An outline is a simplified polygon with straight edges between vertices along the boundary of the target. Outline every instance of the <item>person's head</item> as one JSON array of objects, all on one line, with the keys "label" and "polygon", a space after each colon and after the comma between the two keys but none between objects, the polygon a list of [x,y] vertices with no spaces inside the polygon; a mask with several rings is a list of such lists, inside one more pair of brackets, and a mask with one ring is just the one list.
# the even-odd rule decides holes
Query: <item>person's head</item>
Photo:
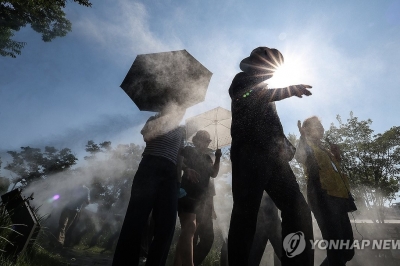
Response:
[{"label": "person's head", "polygon": [[278,67],[283,64],[284,60],[283,55],[277,49],[265,47],[258,47],[251,52],[250,56],[244,59],[240,63],[240,69],[247,74],[252,75],[263,77],[266,79],[271,78]]},{"label": "person's head", "polygon": [[303,121],[302,128],[307,138],[314,141],[318,141],[322,139],[324,134],[324,128],[320,120],[317,116],[312,116]]},{"label": "person's head", "polygon": [[207,131],[203,130],[199,130],[196,134],[192,139],[194,146],[202,150],[204,150],[208,147],[212,140],[211,141],[210,135]]}]

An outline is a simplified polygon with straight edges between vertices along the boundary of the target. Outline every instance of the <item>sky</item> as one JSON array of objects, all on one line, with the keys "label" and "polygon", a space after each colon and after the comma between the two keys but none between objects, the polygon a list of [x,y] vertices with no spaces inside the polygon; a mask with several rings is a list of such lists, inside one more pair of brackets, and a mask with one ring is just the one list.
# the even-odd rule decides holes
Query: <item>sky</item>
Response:
[{"label": "sky", "polygon": [[112,1],[92,1],[93,7],[87,8],[70,1],[65,9],[67,17],[72,23],[72,31],[66,36],[46,43],[29,26],[16,33],[14,40],[28,42],[18,58],[0,57],[0,154],[4,167],[9,159],[5,151],[18,150],[23,146],[38,147],[53,146],[59,149],[69,147],[82,163],[85,154],[84,147],[89,139],[96,142],[111,141],[113,145],[131,143],[144,145],[140,130],[152,112],[141,112],[123,90],[119,87],[137,55],[185,49],[213,73],[205,100],[187,110],[185,119],[219,106],[231,110],[228,89],[235,74],[239,72],[239,64],[255,47],[264,46],[279,49],[285,58],[285,66],[292,72],[283,78],[273,78],[268,83],[270,88],[299,84],[308,84],[312,86],[312,96],[300,98],[294,97],[276,103],[285,133],[298,133],[296,122],[312,115],[319,115],[325,128],[335,121],[337,114],[347,119],[351,111],[361,120],[372,119],[372,129],[380,134],[394,126],[399,126],[400,42],[400,0],[366,1],[362,0],[344,1],[316,0],[242,1],[230,0],[142,1],[116,0]]}]

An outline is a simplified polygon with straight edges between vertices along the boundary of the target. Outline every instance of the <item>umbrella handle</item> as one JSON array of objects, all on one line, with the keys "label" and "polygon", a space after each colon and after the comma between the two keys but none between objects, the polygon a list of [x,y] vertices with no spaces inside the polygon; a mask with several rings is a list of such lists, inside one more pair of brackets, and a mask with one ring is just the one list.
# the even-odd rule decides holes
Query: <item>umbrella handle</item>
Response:
[{"label": "umbrella handle", "polygon": [[219,145],[218,144],[218,138],[217,127],[218,123],[216,120],[215,125],[215,135],[217,146],[217,150],[218,148]]}]

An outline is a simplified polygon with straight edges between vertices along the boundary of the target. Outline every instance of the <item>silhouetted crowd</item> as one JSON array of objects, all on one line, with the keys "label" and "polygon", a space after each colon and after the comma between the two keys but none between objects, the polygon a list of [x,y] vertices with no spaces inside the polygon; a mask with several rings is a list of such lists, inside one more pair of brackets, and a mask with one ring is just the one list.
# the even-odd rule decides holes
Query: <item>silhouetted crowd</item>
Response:
[{"label": "silhouetted crowd", "polygon": [[[324,240],[353,241],[353,233],[347,213],[355,210],[347,177],[341,170],[340,164],[341,160],[339,146],[323,140],[324,130],[318,117],[308,118],[298,124],[301,137],[297,148],[292,145],[285,136],[276,108],[275,102],[294,96],[299,97],[311,95],[311,86],[302,84],[282,88],[270,89],[265,81],[271,78],[276,70],[285,60],[277,49],[258,47],[251,52],[250,56],[240,62],[240,71],[233,79],[229,91],[232,113],[230,158],[232,163],[232,185],[233,205],[227,242],[223,246],[221,254],[221,265],[259,265],[269,239],[282,265],[314,265],[312,211],[321,230]],[[218,148],[211,157],[208,147],[211,141],[209,132],[202,130],[197,131],[190,145],[184,145],[185,129],[179,125],[185,113],[185,108],[171,102],[148,120],[141,131],[146,145],[139,167],[134,177],[128,206],[114,254],[113,265],[138,265],[143,254],[143,231],[149,247],[146,251],[146,265],[165,265],[174,233],[177,213],[181,226],[174,259],[174,266],[201,265],[210,250],[214,239],[213,222],[215,215],[213,201],[215,190],[210,180],[218,175],[222,153]],[[352,259],[355,251],[351,248],[338,249],[327,249],[327,256],[321,265],[341,266]],[[304,165],[307,176],[307,202],[301,191],[289,163],[294,158]],[[67,230],[68,224],[64,220],[62,230]],[[280,209],[281,218],[277,215]]]}]

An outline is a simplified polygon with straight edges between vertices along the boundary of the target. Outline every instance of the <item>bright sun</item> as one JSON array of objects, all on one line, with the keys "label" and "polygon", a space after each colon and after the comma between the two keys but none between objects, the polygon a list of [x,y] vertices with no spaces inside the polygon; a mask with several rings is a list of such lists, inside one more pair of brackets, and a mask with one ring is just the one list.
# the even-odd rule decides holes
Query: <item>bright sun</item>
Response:
[{"label": "bright sun", "polygon": [[305,62],[299,58],[298,59],[291,57],[286,57],[285,55],[285,60],[284,64],[280,66],[274,74],[274,75],[271,79],[267,80],[268,86],[270,88],[280,88],[285,87],[291,85],[303,84],[307,84],[307,80],[310,80],[309,74],[305,66]]}]

